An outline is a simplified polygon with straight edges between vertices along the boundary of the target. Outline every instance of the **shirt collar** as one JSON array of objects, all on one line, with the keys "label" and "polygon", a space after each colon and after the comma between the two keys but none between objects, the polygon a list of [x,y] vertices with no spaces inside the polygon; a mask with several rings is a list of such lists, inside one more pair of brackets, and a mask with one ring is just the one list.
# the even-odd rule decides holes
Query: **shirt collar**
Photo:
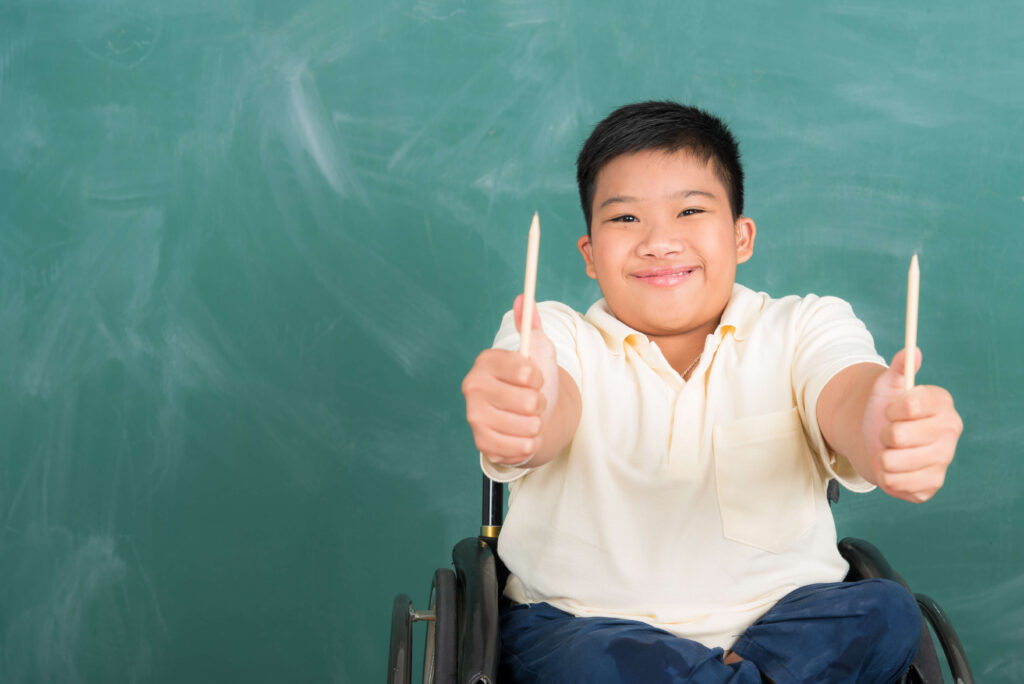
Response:
[{"label": "shirt collar", "polygon": [[[734,283],[732,294],[715,332],[716,336],[722,337],[731,332],[737,340],[745,339],[759,316],[767,297],[764,293],[757,293],[742,285]],[[594,303],[584,317],[601,332],[610,350],[617,354],[623,353],[625,345],[648,340],[647,336],[633,329],[622,322],[614,315],[608,306],[606,300],[602,298]]]},{"label": "shirt collar", "polygon": [[634,341],[630,338],[636,338],[647,340],[646,336],[623,323],[615,316],[608,306],[606,300],[602,298],[595,302],[586,313],[585,318],[601,332],[610,351],[616,354],[622,354],[627,341]]},{"label": "shirt collar", "polygon": [[735,282],[730,300],[723,313],[718,327],[715,334],[723,336],[730,331],[737,340],[746,339],[759,318],[769,296],[764,293],[759,293]]}]

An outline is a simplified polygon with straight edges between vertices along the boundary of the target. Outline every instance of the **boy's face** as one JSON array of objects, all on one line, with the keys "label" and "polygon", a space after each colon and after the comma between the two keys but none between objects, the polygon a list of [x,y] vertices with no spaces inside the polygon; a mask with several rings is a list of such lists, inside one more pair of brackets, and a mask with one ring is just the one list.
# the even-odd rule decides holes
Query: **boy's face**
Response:
[{"label": "boy's face", "polygon": [[751,258],[756,228],[753,221],[743,216],[734,222],[726,190],[713,169],[713,162],[702,163],[685,150],[673,153],[652,149],[620,156],[607,163],[597,174],[590,236],[583,236],[577,241],[589,276],[596,279],[612,312],[627,325],[654,338],[699,333],[701,337],[713,332],[731,296],[737,265]]}]

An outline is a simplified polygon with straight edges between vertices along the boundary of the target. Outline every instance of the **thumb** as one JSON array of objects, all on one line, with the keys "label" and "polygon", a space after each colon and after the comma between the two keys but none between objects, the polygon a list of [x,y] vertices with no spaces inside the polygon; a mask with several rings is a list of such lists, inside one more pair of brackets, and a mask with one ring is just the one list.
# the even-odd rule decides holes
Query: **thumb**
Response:
[{"label": "thumb", "polygon": [[[886,374],[886,382],[891,385],[893,389],[897,389],[902,390],[904,386],[904,377],[908,361],[906,353],[906,349],[902,349],[893,356],[888,372]],[[913,351],[913,367],[915,375],[921,366],[922,360],[921,350],[916,346]]]},{"label": "thumb", "polygon": [[[518,294],[515,300],[513,308],[515,325],[517,330],[522,334],[522,320],[524,304],[525,299],[523,294]],[[534,306],[532,315],[531,330],[535,333],[539,333],[543,334],[541,320],[536,306]]]}]

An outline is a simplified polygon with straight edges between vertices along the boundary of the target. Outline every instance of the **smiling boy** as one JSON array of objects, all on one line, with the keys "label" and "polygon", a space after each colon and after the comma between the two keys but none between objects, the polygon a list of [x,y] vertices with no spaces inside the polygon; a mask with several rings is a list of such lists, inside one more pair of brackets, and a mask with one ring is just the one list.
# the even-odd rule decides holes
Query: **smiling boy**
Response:
[{"label": "smiling boy", "polygon": [[847,584],[824,488],[832,477],[856,492],[879,486],[893,496],[920,503],[941,487],[962,427],[948,391],[928,385],[902,390],[903,352],[887,368],[874,349],[872,338],[844,301],[814,295],[776,299],[735,284],[737,265],[751,259],[757,228],[743,213],[743,177],[737,145],[724,123],[702,111],[669,102],[646,102],[617,109],[593,130],[578,158],[578,183],[588,232],[577,243],[589,276],[597,280],[603,296],[584,316],[554,301],[539,304],[530,359],[517,355],[521,297],[503,323],[492,348],[481,353],[463,383],[469,421],[487,475],[511,483],[509,509],[498,549],[511,574],[504,592],[513,605],[502,613],[502,674],[515,682],[791,682],[896,681],[911,662],[920,636],[920,614],[907,591],[882,579]]}]

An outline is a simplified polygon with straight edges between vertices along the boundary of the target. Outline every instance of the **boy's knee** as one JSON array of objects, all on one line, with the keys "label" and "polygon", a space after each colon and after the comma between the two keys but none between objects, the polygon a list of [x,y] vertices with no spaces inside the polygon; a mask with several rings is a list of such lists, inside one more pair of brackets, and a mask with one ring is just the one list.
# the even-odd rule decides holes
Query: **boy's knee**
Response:
[{"label": "boy's knee", "polygon": [[915,598],[905,587],[894,581],[879,579],[859,581],[866,599],[869,603],[865,610],[865,617],[871,621],[871,626],[888,659],[897,667],[902,663],[904,668],[909,666],[919,647],[922,633],[922,617]]},{"label": "boy's knee", "polygon": [[875,606],[880,610],[889,632],[897,634],[908,634],[915,636],[915,643],[920,636],[922,625],[920,610],[912,593],[904,587],[895,581],[880,579],[864,581],[873,585],[872,590],[875,596]]}]

